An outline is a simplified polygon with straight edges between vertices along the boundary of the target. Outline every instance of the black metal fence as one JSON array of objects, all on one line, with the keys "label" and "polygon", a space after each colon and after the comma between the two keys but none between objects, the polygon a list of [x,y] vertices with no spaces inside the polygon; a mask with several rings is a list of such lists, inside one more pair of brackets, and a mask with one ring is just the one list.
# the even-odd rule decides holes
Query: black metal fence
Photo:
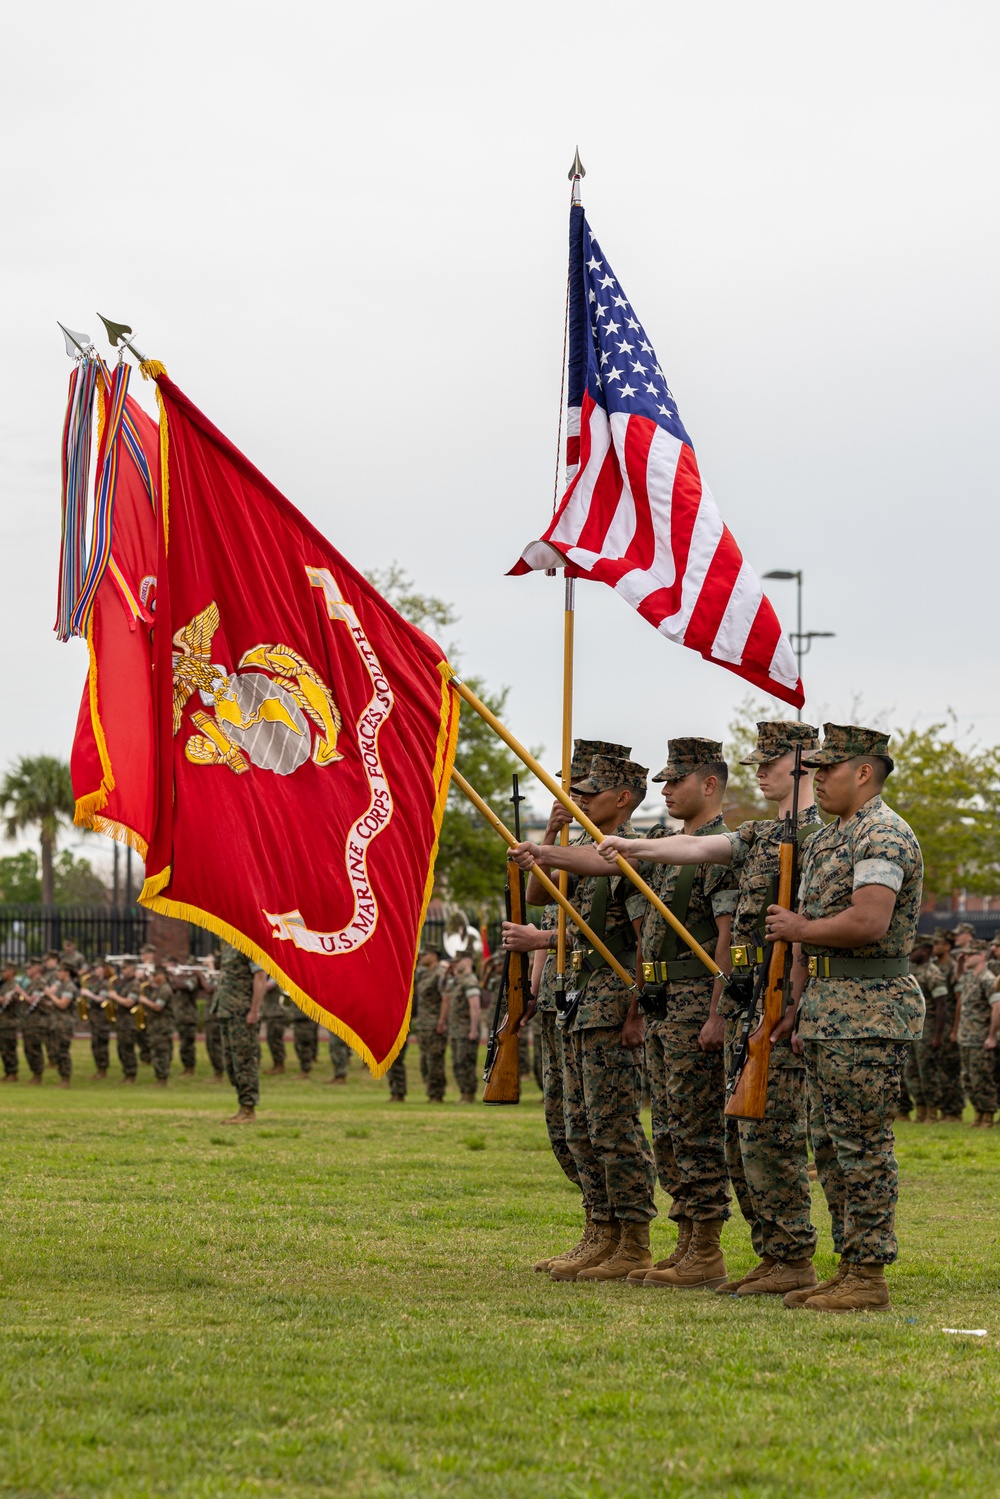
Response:
[{"label": "black metal fence", "polygon": [[977,939],[991,941],[1000,927],[1000,910],[987,912],[964,912],[946,909],[927,911],[921,914],[919,922],[919,933],[929,935],[937,928],[954,929],[959,923],[966,923],[974,927]]},{"label": "black metal fence", "polygon": [[[0,902],[0,957],[22,962],[30,956],[61,949],[65,939],[72,939],[80,952],[90,959],[126,952],[136,954],[147,937],[150,913],[142,907],[52,906]],[[188,929],[190,957],[204,956],[218,949],[219,939],[207,929],[191,924]],[[429,920],[424,924],[422,941],[442,949],[446,924]],[[492,952],[499,950],[501,934],[500,921],[493,921],[487,924],[487,939]]]},{"label": "black metal fence", "polygon": [[72,939],[81,953],[92,960],[110,953],[137,952],[146,938],[150,913],[141,907],[49,906],[0,902],[0,957],[17,961],[61,947],[67,939]]}]

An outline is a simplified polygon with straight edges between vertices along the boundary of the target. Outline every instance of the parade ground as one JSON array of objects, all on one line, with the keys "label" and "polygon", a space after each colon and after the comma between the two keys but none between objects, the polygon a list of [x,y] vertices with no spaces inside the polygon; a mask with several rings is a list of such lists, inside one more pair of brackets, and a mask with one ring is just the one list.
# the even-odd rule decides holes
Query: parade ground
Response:
[{"label": "parade ground", "polygon": [[[241,1493],[630,1499],[658,1495],[792,1496],[996,1495],[997,1489],[998,1317],[997,1132],[899,1124],[901,1262],[890,1271],[893,1309],[879,1315],[822,1316],[765,1302],[607,1284],[556,1283],[531,1271],[532,1260],[577,1238],[578,1199],[556,1168],[546,1139],[538,1090],[529,1078],[519,1108],[429,1106],[415,1089],[400,1107],[354,1063],[346,1088],[289,1077],[266,1080],[258,1126],[224,1128],[232,1090],[212,1083],[200,1048],[198,1078],[155,1091],[144,1067],[137,1087],[90,1083],[86,1043],[76,1042],[73,1088],[8,1086],[0,1095],[6,1151],[3,1186],[0,1494],[23,1496],[206,1496]],[[745,1225],[737,1215],[723,1239],[732,1269],[753,1263]],[[834,1266],[822,1196],[815,1186],[821,1277]],[[663,1218],[653,1229],[653,1254],[667,1252]],[[986,1338],[944,1333],[944,1328],[987,1329]]]}]

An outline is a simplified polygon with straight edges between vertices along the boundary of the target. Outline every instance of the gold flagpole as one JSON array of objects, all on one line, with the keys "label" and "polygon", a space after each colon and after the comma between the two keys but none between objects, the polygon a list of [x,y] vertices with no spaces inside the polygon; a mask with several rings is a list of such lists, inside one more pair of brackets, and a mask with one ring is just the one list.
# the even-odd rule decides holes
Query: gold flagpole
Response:
[{"label": "gold flagpole", "polygon": [[[532,872],[555,902],[559,904],[561,914],[573,920],[590,946],[601,955],[608,964],[630,988],[635,988],[635,979],[611,953],[544,870],[537,868]],[[452,771],[452,780],[510,848],[516,847],[516,840],[495,812],[478,794],[457,770]]]},{"label": "gold flagpole", "polygon": [[[563,788],[510,732],[492,712],[458,676],[452,674],[449,684],[484,720],[538,779],[572,814],[589,835],[597,842],[602,841],[604,834],[574,802]],[[669,908],[620,854],[615,861],[618,869],[644,895],[713,976],[720,976],[721,971],[715,961],[687,930]]]},{"label": "gold flagpole", "polygon": [[[564,568],[563,688],[562,707],[562,743],[561,778],[563,791],[568,795],[571,784],[571,767],[573,740],[572,725],[574,672],[575,598],[575,581]],[[556,992],[560,995],[565,991],[567,919],[566,898],[568,891],[568,873],[561,869],[557,875],[560,895],[557,929],[557,953],[555,983]],[[568,174],[571,185],[571,209],[582,204],[580,184],[585,172],[577,147],[573,163]],[[562,371],[563,390],[565,385],[570,296],[573,290],[567,281],[567,293]],[[558,500],[558,472],[562,453],[557,451],[555,492],[553,498],[554,510]],[[569,824],[560,829],[559,842],[564,847],[569,844]],[[563,418],[564,402],[561,390],[560,405],[560,426]]]}]

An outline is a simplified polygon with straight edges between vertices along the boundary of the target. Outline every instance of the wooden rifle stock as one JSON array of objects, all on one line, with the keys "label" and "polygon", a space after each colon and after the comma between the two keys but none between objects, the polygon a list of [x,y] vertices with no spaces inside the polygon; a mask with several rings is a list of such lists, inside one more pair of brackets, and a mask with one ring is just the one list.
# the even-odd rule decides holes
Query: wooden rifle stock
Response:
[{"label": "wooden rifle stock", "polygon": [[[725,1116],[733,1118],[764,1119],[766,1110],[771,1043],[770,1035],[782,1018],[786,1006],[790,1001],[791,944],[776,940],[768,949],[768,968],[761,1021],[748,1037],[746,1059],[725,1108]],[[783,840],[779,850],[778,889],[775,904],[791,910],[797,846],[793,835],[791,840]]]},{"label": "wooden rifle stock", "polygon": [[[505,955],[501,981],[497,996],[497,1017],[506,995],[506,1014],[501,1025],[491,1036],[488,1070],[483,1093],[483,1104],[518,1104],[520,1099],[520,1062],[518,1030],[526,1009],[528,957],[526,953],[510,951]],[[508,860],[506,883],[507,920],[520,925],[525,923],[525,885],[523,872]],[[520,838],[518,777],[513,778],[516,839]]]}]

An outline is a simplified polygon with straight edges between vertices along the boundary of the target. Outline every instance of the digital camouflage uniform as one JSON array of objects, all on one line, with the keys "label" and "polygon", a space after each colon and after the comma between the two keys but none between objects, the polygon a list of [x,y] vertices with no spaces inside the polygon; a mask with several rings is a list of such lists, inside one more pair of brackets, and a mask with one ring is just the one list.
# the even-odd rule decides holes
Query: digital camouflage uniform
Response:
[{"label": "digital camouflage uniform", "polygon": [[965,1101],[961,1075],[961,1055],[959,1045],[951,1040],[957,1005],[957,993],[958,979],[954,957],[934,959],[944,976],[948,991],[944,1007],[943,1028],[940,1033],[940,1043],[936,1049],[939,1085],[938,1106],[943,1117],[960,1118],[963,1112]]},{"label": "digital camouflage uniform", "polygon": [[5,1079],[17,1080],[19,1068],[17,1043],[22,1006],[17,979],[11,978],[0,983],[0,1059],[3,1065]]},{"label": "digital camouflage uniform", "polygon": [[[135,1079],[138,1071],[138,1063],[136,1053],[137,1029],[134,1009],[116,1002],[116,1044],[118,1057],[125,1078]],[[114,985],[114,993],[118,996],[137,997],[140,989],[140,981],[136,976],[128,980],[118,980]]]},{"label": "digital camouflage uniform", "polygon": [[[51,1031],[55,1063],[61,1081],[69,1083],[72,1075],[72,1043],[74,1034],[76,1014],[77,986],[71,981],[59,981],[48,986],[54,990],[51,1023]],[[69,1001],[67,1008],[61,1008],[54,1002],[56,998]]]},{"label": "digital camouflage uniform", "polygon": [[[818,1174],[830,1207],[835,1242],[847,1264],[891,1264],[897,1257],[894,1215],[899,1186],[892,1125],[898,1108],[900,1074],[909,1044],[921,1034],[925,1009],[920,987],[906,972],[893,976],[810,976],[803,995],[797,1029],[805,1045],[811,1112],[810,1124]],[[875,968],[907,965],[919,918],[922,887],[922,857],[911,828],[876,795],[841,827],[836,821],[815,833],[804,850],[800,891],[802,912],[813,921],[848,909],[854,890],[873,883],[893,889],[896,899],[888,931],[882,939],[857,949],[826,949],[804,941],[803,953],[832,963],[865,960]],[[860,753],[886,754],[885,739],[871,732],[826,725],[823,750],[806,757],[809,764],[836,762]]]},{"label": "digital camouflage uniform", "polygon": [[401,1100],[406,1097],[408,1089],[407,1083],[406,1054],[409,1037],[409,1031],[400,1050],[386,1074],[391,1098]]},{"label": "digital camouflage uniform", "polygon": [[199,980],[195,974],[175,974],[171,982],[172,994],[172,1013],[178,1037],[178,1047],[181,1066],[186,1071],[194,1071],[197,1062],[196,1043],[198,1020],[198,1006]]},{"label": "digital camouflage uniform", "polygon": [[[603,963],[588,973],[581,965],[590,951],[575,924],[566,931],[572,957],[580,966],[570,968],[568,994],[580,994],[579,1002],[565,1020],[563,1032],[564,1099],[567,1144],[575,1162],[586,1205],[596,1223],[617,1220],[647,1225],[656,1214],[653,1198],[655,1179],[653,1156],[640,1119],[641,1079],[638,1052],[622,1045],[621,1032],[630,1008],[631,994],[617,975]],[[628,894],[634,887],[622,876],[569,876],[570,899],[584,920],[598,933],[628,972],[635,969],[635,936],[628,908]],[[630,821],[617,826],[614,836],[635,837]],[[595,896],[599,907],[606,902],[604,921],[594,924]]]},{"label": "digital camouflage uniform", "polygon": [[933,1044],[937,1021],[936,1014],[938,1005],[947,1003],[949,992],[947,979],[936,961],[932,958],[920,963],[911,960],[911,974],[919,984],[925,1003],[925,1020],[920,1038],[910,1045],[904,1070],[904,1085],[908,1096],[917,1107],[934,1111],[940,1106],[941,1084],[939,1069],[939,1050]]},{"label": "digital camouflage uniform", "polygon": [[308,1075],[311,1071],[318,1057],[319,1036],[319,1023],[307,1015],[290,999],[294,1050],[302,1073]]},{"label": "digital camouflage uniform", "polygon": [[41,974],[38,978],[26,982],[23,987],[26,998],[22,1005],[21,1020],[21,1031],[26,1061],[34,1077],[42,1078],[45,1066],[45,1046],[51,1039],[51,1028],[52,1004],[44,992],[50,980]]},{"label": "digital camouflage uniform", "polygon": [[[550,950],[546,956],[539,983],[536,1016],[536,1046],[541,1059],[543,1106],[546,1128],[551,1148],[558,1164],[570,1181],[580,1187],[580,1176],[572,1153],[567,1143],[564,1099],[563,1033],[557,1022],[555,981],[557,961],[556,953]],[[542,930],[555,930],[557,926],[558,905],[551,903],[545,907],[541,924]]]},{"label": "digital camouflage uniform", "polygon": [[87,987],[96,998],[87,997],[89,1036],[95,1071],[106,1074],[110,1063],[110,1037],[116,1009],[113,1000],[113,990],[107,978],[95,976]]},{"label": "digital camouflage uniform", "polygon": [[211,1000],[211,1011],[219,1021],[224,1062],[227,1074],[236,1091],[241,1109],[254,1110],[259,1102],[259,1069],[260,1053],[259,1026],[248,1025],[246,1018],[252,1005],[254,974],[261,971],[260,967],[239,951],[223,942],[220,955],[219,975]]},{"label": "digital camouflage uniform", "polygon": [[[781,1261],[806,1259],[814,1254],[818,1236],[810,1218],[811,1198],[808,1174],[808,1119],[805,1061],[793,1051],[790,1039],[771,1046],[765,1116],[762,1120],[727,1119],[726,1146],[730,1177],[742,1215],[750,1226],[753,1248],[761,1259],[766,1255]],[[729,835],[733,850],[732,865],[740,880],[732,930],[732,946],[749,948],[751,957],[764,952],[763,920],[767,905],[772,903],[784,818],[749,820]],[[745,1014],[732,994],[724,991],[717,1009],[725,1021],[725,1060],[728,1073]],[[799,812],[800,847],[813,830],[823,826],[815,805]]]},{"label": "digital camouflage uniform", "polygon": [[[659,1183],[672,1199],[669,1217],[697,1221],[725,1220],[731,1215],[723,1114],[725,1081],[722,1051],[702,1051],[698,1038],[709,1017],[715,978],[673,932],[659,912],[636,890],[628,896],[629,915],[641,919],[641,957],[644,964],[668,963],[664,1000],[668,1010],[663,1020],[646,1015],[646,1059],[652,1118],[652,1145]],[[713,957],[718,937],[717,917],[732,913],[736,899],[736,881],[731,869],[717,865],[686,866],[641,862],[637,872],[670,909],[679,881],[691,889],[685,903],[683,897],[674,913]],[[672,779],[687,774],[706,761],[704,755],[687,769],[675,757],[686,740],[673,740],[670,747]],[[728,831],[720,814],[697,829],[696,836],[724,835]],[[673,837],[673,830],[661,829],[653,837]]]},{"label": "digital camouflage uniform", "polygon": [[330,1034],[329,1051],[334,1076],[340,1078],[346,1078],[348,1074],[351,1050],[346,1041],[334,1034]]},{"label": "digital camouflage uniform", "polygon": [[164,982],[158,985],[151,983],[146,992],[146,998],[163,1007],[158,1011],[146,1008],[146,1034],[149,1042],[151,1061],[155,1079],[166,1082],[172,1066],[174,1024],[173,1003],[174,992],[169,983]]},{"label": "digital camouflage uniform", "polygon": [[474,973],[454,975],[445,980],[442,993],[449,1001],[447,1035],[450,1045],[452,1065],[455,1080],[461,1094],[474,1096],[477,1091],[479,1038],[470,1039],[471,1012],[470,1000],[480,995],[480,985]]},{"label": "digital camouflage uniform", "polygon": [[962,1062],[962,1082],[966,1097],[977,1113],[994,1114],[998,1107],[994,1051],[985,1049],[984,1043],[989,1033],[993,1006],[1000,1003],[1000,993],[995,993],[997,980],[994,974],[985,969],[977,973],[966,972],[958,982],[961,1005],[957,1036]]},{"label": "digital camouflage uniform", "polygon": [[273,1068],[284,1068],[286,1056],[285,1035],[288,1019],[284,1003],[284,994],[276,984],[265,991],[261,1008],[261,1018],[264,1024],[265,1036]]},{"label": "digital camouflage uniform", "polygon": [[413,1003],[413,1026],[419,1046],[421,1076],[429,1101],[439,1102],[443,1100],[446,1089],[445,1059],[447,1046],[447,1037],[436,1032],[441,1006],[441,986],[442,969],[440,963],[433,968],[419,967],[415,976]]}]

